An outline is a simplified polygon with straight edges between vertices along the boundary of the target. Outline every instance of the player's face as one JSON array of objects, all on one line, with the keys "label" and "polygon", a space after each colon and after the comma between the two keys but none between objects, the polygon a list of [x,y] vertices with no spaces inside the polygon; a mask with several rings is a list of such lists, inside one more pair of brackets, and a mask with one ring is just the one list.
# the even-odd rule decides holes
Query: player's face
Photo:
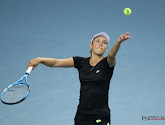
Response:
[{"label": "player's face", "polygon": [[94,53],[101,55],[105,54],[103,53],[107,51],[107,47],[108,45],[106,37],[102,36],[97,36],[99,37],[94,38],[92,48]]}]

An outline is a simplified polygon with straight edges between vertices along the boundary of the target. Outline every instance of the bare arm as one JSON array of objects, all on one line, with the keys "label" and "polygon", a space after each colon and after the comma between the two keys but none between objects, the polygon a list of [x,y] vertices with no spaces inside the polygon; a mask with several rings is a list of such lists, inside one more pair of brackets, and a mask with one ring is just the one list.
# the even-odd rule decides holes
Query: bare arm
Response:
[{"label": "bare arm", "polygon": [[116,63],[117,59],[116,60],[116,55],[120,47],[120,44],[122,43],[117,42],[116,43],[113,47],[109,53],[107,57],[107,61],[109,65],[109,67],[113,67]]},{"label": "bare arm", "polygon": [[44,58],[38,57],[36,58],[35,58],[29,61],[29,63],[27,67],[27,68],[31,66],[33,66],[33,69],[37,67],[39,63],[46,65],[44,66],[53,67],[74,67],[74,61],[72,57],[67,59],[62,59],[48,58]]},{"label": "bare arm", "polygon": [[116,42],[112,49],[111,50],[108,55],[109,56],[112,58],[116,58],[115,57],[120,47],[121,43],[120,42]]},{"label": "bare arm", "polygon": [[126,36],[130,33],[128,32],[124,34],[119,37],[119,38],[109,53],[107,59],[108,62],[110,67],[113,67],[116,63],[116,55],[119,50],[121,43],[126,40],[130,38],[132,38],[132,36]]}]

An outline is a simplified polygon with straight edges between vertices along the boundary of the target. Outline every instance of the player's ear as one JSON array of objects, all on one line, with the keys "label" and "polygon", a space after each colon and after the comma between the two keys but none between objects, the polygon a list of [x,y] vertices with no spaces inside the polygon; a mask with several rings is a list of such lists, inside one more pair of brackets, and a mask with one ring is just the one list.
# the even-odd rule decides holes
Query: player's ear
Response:
[{"label": "player's ear", "polygon": [[92,43],[89,44],[90,49],[92,49]]}]

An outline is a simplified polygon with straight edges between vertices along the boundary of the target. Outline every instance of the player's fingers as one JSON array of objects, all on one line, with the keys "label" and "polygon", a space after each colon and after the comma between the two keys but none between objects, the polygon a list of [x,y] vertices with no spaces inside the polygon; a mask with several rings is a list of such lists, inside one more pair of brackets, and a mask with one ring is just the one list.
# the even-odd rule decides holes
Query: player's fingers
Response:
[{"label": "player's fingers", "polygon": [[122,42],[124,40],[124,36],[122,36],[120,38]]},{"label": "player's fingers", "polygon": [[[27,69],[32,66],[33,65],[29,65],[28,64]],[[34,65],[33,68],[31,69],[34,69]]]},{"label": "player's fingers", "polygon": [[123,41],[128,39],[127,36],[123,36]]},{"label": "player's fingers", "polygon": [[32,69],[32,70],[36,68],[38,66],[36,65],[34,66],[35,65],[31,65],[27,66],[27,69],[32,66],[34,67]]},{"label": "player's fingers", "polygon": [[127,36],[127,38],[134,38],[131,36]]},{"label": "player's fingers", "polygon": [[132,37],[128,36],[123,36],[123,40],[126,40]]},{"label": "player's fingers", "polygon": [[129,32],[125,32],[127,33],[123,34],[124,36],[129,34]]},{"label": "player's fingers", "polygon": [[122,38],[127,35],[123,34],[120,36]]},{"label": "player's fingers", "polygon": [[38,66],[33,66],[33,70],[34,69]]},{"label": "player's fingers", "polygon": [[33,64],[31,60],[30,60],[28,64],[27,69],[31,66],[33,66],[32,70],[33,68],[34,70],[35,65]]},{"label": "player's fingers", "polygon": [[27,69],[32,65],[28,64],[27,67]]},{"label": "player's fingers", "polygon": [[134,38],[132,36],[123,36],[124,39]]}]

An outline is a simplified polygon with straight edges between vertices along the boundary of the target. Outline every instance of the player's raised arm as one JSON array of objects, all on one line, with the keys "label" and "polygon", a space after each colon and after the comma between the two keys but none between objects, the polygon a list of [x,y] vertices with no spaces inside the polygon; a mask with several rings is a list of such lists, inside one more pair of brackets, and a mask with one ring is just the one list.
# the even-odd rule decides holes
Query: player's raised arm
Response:
[{"label": "player's raised arm", "polygon": [[113,67],[116,63],[116,55],[119,50],[121,43],[126,40],[130,38],[134,38],[132,36],[128,36],[129,32],[128,32],[124,34],[123,34],[119,37],[117,41],[109,53],[107,57],[107,61],[108,61],[110,67]]},{"label": "player's raised arm", "polygon": [[27,67],[27,68],[31,66],[33,66],[33,69],[37,67],[39,63],[43,64],[49,67],[74,67],[74,62],[73,57],[71,57],[67,59],[62,59],[48,58],[44,58],[38,57],[36,58],[35,58],[29,61],[29,63]]},{"label": "player's raised arm", "polygon": [[124,41],[130,38],[134,38],[131,36],[126,36],[130,33],[128,32],[126,33],[121,35],[118,39],[116,43],[111,50],[108,55],[109,56],[112,58],[116,58],[115,57],[120,47],[120,44]]}]

